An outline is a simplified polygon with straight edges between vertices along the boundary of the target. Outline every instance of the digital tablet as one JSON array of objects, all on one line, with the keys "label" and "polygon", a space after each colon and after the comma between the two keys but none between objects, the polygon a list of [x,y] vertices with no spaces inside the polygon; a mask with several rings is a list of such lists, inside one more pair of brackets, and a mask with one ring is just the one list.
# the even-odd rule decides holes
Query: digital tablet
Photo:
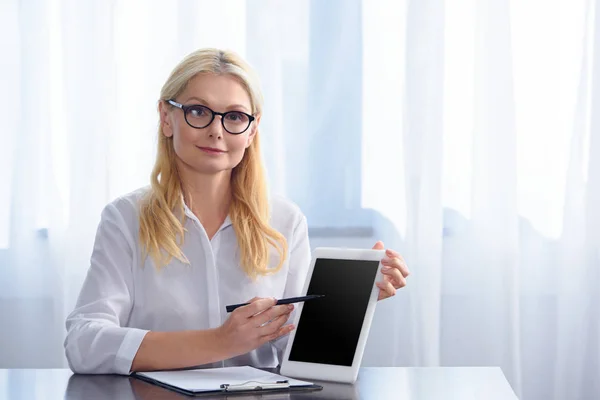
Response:
[{"label": "digital tablet", "polygon": [[296,328],[290,335],[281,365],[280,373],[287,376],[339,382],[354,383],[357,377],[377,301],[379,289],[375,282],[382,280],[380,260],[385,256],[385,250],[342,249],[338,248],[318,248],[313,252],[311,263],[303,290],[302,295],[324,295],[324,297],[310,300],[298,304],[294,324]]}]

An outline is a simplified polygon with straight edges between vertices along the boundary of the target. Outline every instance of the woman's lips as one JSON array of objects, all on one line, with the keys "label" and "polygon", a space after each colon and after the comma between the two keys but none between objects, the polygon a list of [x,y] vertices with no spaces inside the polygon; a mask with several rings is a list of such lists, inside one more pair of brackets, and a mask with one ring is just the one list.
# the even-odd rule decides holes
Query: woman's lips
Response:
[{"label": "woman's lips", "polygon": [[212,154],[224,154],[225,152],[224,150],[208,147],[203,147],[197,146],[199,149],[207,153]]}]

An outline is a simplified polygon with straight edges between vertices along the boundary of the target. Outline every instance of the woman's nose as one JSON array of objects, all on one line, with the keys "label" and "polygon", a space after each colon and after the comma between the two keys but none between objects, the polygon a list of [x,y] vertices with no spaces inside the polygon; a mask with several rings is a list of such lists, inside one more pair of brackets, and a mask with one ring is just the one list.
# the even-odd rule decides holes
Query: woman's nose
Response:
[{"label": "woman's nose", "polygon": [[207,127],[209,134],[210,137],[217,137],[215,138],[220,139],[222,138],[224,133],[224,129],[222,121],[222,116],[218,115],[215,115],[215,117],[209,126]]}]

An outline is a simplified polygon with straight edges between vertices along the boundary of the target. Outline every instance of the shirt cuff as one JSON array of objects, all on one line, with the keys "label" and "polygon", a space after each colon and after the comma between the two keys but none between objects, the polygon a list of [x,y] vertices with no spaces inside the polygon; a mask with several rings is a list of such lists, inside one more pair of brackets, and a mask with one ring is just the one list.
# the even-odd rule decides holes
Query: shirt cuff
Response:
[{"label": "shirt cuff", "polygon": [[128,375],[131,373],[131,369],[132,363],[144,337],[150,331],[134,328],[130,328],[124,338],[117,352],[115,359],[115,370],[117,374]]}]

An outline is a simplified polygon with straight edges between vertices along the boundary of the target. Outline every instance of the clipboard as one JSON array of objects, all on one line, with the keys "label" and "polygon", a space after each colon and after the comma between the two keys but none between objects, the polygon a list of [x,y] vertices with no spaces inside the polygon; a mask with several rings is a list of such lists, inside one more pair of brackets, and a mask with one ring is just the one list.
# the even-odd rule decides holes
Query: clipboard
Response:
[{"label": "clipboard", "polygon": [[192,397],[200,397],[220,395],[238,395],[299,392],[315,391],[322,390],[322,386],[313,383],[288,378],[251,367],[234,367],[186,370],[133,373],[131,376],[149,383]]}]

